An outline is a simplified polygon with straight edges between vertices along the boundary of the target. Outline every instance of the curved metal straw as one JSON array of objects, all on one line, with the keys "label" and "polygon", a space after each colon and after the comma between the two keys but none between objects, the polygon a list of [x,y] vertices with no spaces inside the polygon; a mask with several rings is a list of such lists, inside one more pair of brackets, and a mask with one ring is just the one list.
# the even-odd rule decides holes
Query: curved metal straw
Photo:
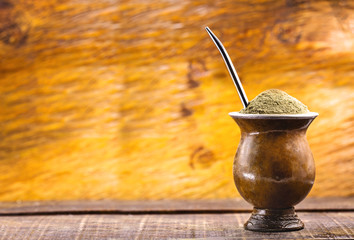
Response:
[{"label": "curved metal straw", "polygon": [[247,107],[249,103],[247,98],[246,93],[245,93],[240,80],[232,62],[226,50],[219,39],[218,39],[208,27],[206,27],[206,30],[213,41],[219,50],[223,58],[229,72],[237,90],[239,96],[244,107],[245,108]]}]

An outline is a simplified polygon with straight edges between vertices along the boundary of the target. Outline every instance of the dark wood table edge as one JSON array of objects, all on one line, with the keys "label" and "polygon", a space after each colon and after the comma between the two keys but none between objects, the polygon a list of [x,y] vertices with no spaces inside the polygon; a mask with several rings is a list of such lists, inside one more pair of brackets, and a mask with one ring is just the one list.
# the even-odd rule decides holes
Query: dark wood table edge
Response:
[{"label": "dark wood table edge", "polygon": [[[23,215],[44,215],[67,214],[208,214],[213,213],[217,214],[228,213],[248,213],[252,211],[252,206],[239,197],[234,199],[221,199],[199,200],[151,200],[145,201],[141,200],[137,201],[121,200],[98,200],[52,201],[34,201],[12,202],[0,202],[0,216]],[[326,197],[322,198],[308,198],[295,207],[297,212],[327,212],[350,211],[354,211],[354,197]]]}]

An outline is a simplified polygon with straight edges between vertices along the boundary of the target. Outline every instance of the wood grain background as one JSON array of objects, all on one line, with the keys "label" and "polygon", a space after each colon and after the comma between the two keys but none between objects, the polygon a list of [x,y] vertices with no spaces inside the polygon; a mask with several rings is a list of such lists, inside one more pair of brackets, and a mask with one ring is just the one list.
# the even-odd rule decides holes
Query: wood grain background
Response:
[{"label": "wood grain background", "polygon": [[331,1],[274,0],[244,1],[221,0],[199,1],[186,0],[182,1],[105,0],[99,1],[71,0],[0,0],[0,201],[25,200],[100,199],[226,198],[239,196],[232,180],[232,163],[239,139],[239,129],[226,113],[240,110],[242,106],[220,56],[203,28],[208,25],[222,40],[234,62],[250,99],[268,88],[278,88],[297,98],[320,114],[309,129],[308,138],[316,161],[317,177],[311,196],[341,196],[354,195],[354,44],[354,1]]}]

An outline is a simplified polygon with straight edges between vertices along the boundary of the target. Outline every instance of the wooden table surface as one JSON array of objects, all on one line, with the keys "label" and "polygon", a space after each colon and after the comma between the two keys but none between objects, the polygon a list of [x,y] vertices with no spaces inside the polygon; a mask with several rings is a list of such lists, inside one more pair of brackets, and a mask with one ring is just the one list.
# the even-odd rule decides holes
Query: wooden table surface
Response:
[{"label": "wooden table surface", "polygon": [[243,223],[250,217],[251,206],[240,199],[214,200],[186,200],[152,201],[92,201],[20,202],[16,203],[6,202],[0,203],[0,239],[207,239],[339,239],[354,239],[354,197],[346,198],[308,198],[296,207],[297,213],[305,224],[305,230],[285,233],[260,233],[243,230]]}]

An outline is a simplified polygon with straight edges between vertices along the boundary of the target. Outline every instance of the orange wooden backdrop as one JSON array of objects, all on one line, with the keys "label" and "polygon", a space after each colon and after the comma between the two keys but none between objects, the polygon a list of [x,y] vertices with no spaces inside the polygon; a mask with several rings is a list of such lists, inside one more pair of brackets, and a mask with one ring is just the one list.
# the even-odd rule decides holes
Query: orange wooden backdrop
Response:
[{"label": "orange wooden backdrop", "polygon": [[221,0],[199,1],[185,0],[181,1],[105,0],[98,1],[78,0],[1,0],[0,8],[0,200],[101,199],[222,198],[239,196],[234,186],[232,176],[232,163],[239,139],[239,129],[226,113],[241,110],[241,104],[220,55],[203,28],[208,25],[222,40],[237,67],[249,99],[269,88],[279,88],[300,100],[320,115],[309,129],[308,138],[316,160],[317,176],[311,196],[345,196],[354,194],[354,90],[354,32],[354,1],[335,1],[263,0],[243,1]]}]

